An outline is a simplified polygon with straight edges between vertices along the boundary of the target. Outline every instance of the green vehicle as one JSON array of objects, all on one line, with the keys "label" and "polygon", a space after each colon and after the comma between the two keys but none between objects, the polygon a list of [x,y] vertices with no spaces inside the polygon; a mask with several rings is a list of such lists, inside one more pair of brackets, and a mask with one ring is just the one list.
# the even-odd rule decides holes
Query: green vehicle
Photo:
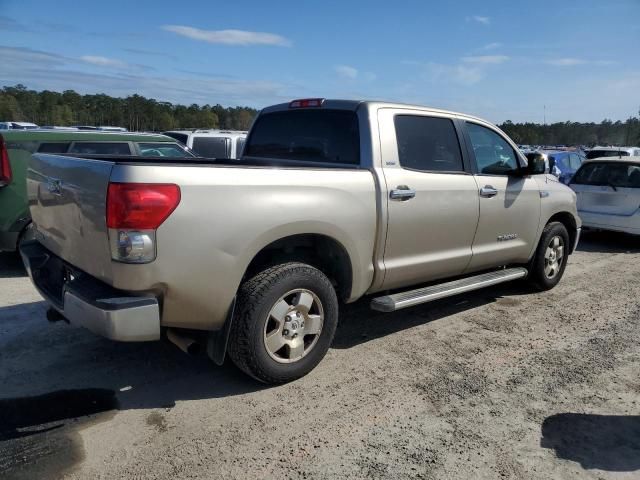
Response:
[{"label": "green vehicle", "polygon": [[156,157],[195,157],[192,152],[174,139],[164,135],[140,133],[113,133],[90,131],[20,130],[3,130],[0,134],[0,251],[16,251],[18,243],[29,235],[30,218],[28,209],[26,193],[26,175],[28,161],[33,153],[70,154],[111,155]]}]

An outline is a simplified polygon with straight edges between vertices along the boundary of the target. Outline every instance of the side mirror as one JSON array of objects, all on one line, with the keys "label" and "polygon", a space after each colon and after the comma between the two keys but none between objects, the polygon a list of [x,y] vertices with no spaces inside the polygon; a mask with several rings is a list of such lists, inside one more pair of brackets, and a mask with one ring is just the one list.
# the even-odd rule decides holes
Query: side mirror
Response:
[{"label": "side mirror", "polygon": [[533,175],[544,174],[547,170],[546,162],[545,157],[543,154],[536,152],[528,153],[526,155],[528,162],[527,166],[523,168],[523,173],[526,175]]}]

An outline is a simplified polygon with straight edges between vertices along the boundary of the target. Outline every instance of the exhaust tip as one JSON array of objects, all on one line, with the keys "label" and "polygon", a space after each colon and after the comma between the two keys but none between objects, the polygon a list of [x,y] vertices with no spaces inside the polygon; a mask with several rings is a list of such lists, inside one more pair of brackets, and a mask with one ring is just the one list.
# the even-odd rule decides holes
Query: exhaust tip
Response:
[{"label": "exhaust tip", "polygon": [[186,353],[190,355],[195,355],[199,354],[201,350],[201,345],[192,338],[184,336],[172,329],[167,329],[167,339],[175,345],[181,350]]}]

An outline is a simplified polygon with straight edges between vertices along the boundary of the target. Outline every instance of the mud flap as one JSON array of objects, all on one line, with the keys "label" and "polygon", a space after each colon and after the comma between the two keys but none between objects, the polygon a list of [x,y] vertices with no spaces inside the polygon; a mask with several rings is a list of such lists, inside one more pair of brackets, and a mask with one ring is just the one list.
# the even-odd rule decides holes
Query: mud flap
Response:
[{"label": "mud flap", "polygon": [[207,342],[207,355],[215,364],[220,366],[224,363],[230,331],[234,316],[236,301],[236,297],[234,297],[229,309],[223,328],[209,334]]}]

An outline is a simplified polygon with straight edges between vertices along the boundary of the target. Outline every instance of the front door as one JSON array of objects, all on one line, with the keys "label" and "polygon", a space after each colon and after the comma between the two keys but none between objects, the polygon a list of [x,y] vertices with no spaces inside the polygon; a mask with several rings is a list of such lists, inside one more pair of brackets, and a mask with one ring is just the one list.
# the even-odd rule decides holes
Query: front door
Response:
[{"label": "front door", "polygon": [[379,111],[383,169],[387,192],[388,223],[384,257],[385,274],[383,284],[384,289],[399,288],[440,278],[461,274],[471,260],[471,247],[478,221],[479,205],[478,188],[472,174],[464,164],[457,132],[452,118],[413,110],[383,109]]},{"label": "front door", "polygon": [[475,178],[479,189],[480,215],[478,227],[473,244],[473,255],[467,271],[476,271],[501,265],[527,262],[532,253],[537,239],[541,209],[540,190],[534,178],[522,175],[517,153],[508,141],[496,131],[485,126],[471,122],[464,122],[469,155],[475,163]]}]

